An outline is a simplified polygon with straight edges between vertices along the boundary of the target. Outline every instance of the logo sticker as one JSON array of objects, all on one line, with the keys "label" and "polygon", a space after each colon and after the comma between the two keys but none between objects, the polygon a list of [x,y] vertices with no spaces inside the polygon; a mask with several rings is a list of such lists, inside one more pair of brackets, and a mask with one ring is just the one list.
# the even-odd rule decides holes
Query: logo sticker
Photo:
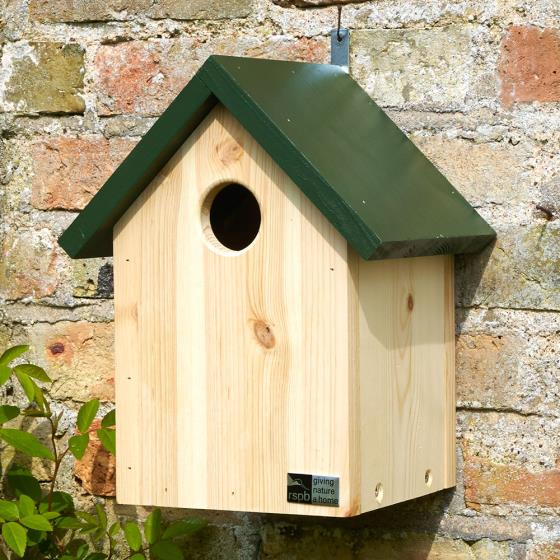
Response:
[{"label": "logo sticker", "polygon": [[339,477],[323,476],[306,474],[288,473],[287,478],[287,501],[293,503],[298,503],[336,507],[339,506]]}]

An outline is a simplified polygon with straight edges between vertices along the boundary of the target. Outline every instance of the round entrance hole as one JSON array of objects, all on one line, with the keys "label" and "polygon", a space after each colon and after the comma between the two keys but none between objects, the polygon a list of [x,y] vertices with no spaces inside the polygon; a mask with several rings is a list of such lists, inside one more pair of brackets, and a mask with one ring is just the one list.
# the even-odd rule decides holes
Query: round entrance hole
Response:
[{"label": "round entrance hole", "polygon": [[221,250],[225,249],[229,252],[238,252],[248,247],[254,240],[259,232],[261,221],[261,213],[257,200],[251,191],[242,185],[235,183],[218,186],[209,193],[202,206],[202,221],[203,229],[208,240],[213,247]]}]

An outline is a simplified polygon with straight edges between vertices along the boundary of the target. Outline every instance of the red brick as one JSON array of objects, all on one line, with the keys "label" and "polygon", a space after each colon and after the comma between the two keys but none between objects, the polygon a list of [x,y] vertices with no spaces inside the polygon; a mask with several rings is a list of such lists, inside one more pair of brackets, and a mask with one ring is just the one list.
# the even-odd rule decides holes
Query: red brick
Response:
[{"label": "red brick", "polygon": [[289,40],[274,38],[267,42],[254,37],[246,37],[239,35],[225,39],[219,38],[215,42],[206,44],[202,41],[185,39],[148,41],[133,41],[100,47],[95,58],[95,77],[98,100],[98,111],[102,114],[138,114],[155,116],[161,114],[199,68],[210,53],[281,59],[299,60],[313,62],[326,62],[328,58],[328,44],[326,38]]},{"label": "red brick", "polygon": [[541,29],[529,26],[511,26],[502,44],[502,49],[499,67],[499,73],[501,80],[501,99],[503,104],[509,107],[515,102],[525,102],[540,101],[545,102],[560,101],[560,32],[552,29]]},{"label": "red brick", "polygon": [[120,113],[137,113],[149,115],[159,115],[180,91],[195,72],[198,65],[193,51],[180,42],[166,40],[155,42],[134,41],[113,45],[104,45],[100,47],[95,58],[99,95],[99,105],[98,109],[101,114]]},{"label": "red brick", "polygon": [[477,509],[482,505],[496,505],[505,504],[548,507],[560,507],[560,470],[556,468],[536,472],[532,472],[518,465],[508,465],[495,463],[485,459],[466,456],[465,461],[464,477],[465,487],[465,500],[470,507]]},{"label": "red brick", "polygon": [[69,137],[58,137],[56,138],[44,138],[33,145],[32,152],[34,175],[32,187],[32,204],[39,209],[56,209],[79,210],[84,207],[135,145],[134,140],[118,138],[109,140],[98,137],[73,138]]},{"label": "red brick", "polygon": [[115,457],[105,449],[98,438],[95,430],[100,428],[100,420],[96,419],[92,424],[90,434],[90,443],[84,455],[81,460],[77,460],[75,464],[74,473],[81,485],[88,493],[99,496],[111,497],[116,495],[115,480],[116,480],[115,461]]}]

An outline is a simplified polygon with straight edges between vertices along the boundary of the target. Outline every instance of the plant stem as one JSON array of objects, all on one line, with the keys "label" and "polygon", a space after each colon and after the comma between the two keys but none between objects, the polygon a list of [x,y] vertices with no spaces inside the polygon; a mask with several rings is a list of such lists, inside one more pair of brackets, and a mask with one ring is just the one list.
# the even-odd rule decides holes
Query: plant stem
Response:
[{"label": "plant stem", "polygon": [[56,443],[56,429],[51,417],[49,415],[48,419],[51,426],[51,441],[53,450],[54,460],[55,466],[53,475],[51,480],[48,497],[48,511],[51,511],[52,507],[52,498],[54,491],[55,484],[58,473],[58,470],[60,465],[58,455],[58,451]]},{"label": "plant stem", "polygon": [[53,475],[51,479],[48,496],[48,511],[52,511],[52,500],[55,487],[56,481],[62,461],[69,450],[67,447],[62,454],[59,454],[58,449],[56,443],[56,429],[51,417],[47,417],[51,426],[51,441],[53,450],[54,460],[54,470]]}]

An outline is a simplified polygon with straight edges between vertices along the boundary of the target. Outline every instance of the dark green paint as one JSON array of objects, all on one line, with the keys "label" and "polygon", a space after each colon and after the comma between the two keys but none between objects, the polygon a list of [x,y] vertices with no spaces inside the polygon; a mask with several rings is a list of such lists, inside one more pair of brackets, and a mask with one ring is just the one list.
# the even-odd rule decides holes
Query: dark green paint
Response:
[{"label": "dark green paint", "polygon": [[177,97],[122,163],[59,239],[59,243],[72,258],[84,258],[110,256],[113,254],[112,241],[112,231],[114,226],[138,196],[156,175],[218,101],[196,75]]},{"label": "dark green paint", "polygon": [[112,228],[134,200],[218,101],[233,114],[340,232],[363,258],[372,259],[479,251],[495,237],[494,231],[392,121],[344,71],[336,66],[231,57],[213,56],[208,59],[196,75],[155,124],[60,239],[60,244],[74,258],[112,255]]}]

